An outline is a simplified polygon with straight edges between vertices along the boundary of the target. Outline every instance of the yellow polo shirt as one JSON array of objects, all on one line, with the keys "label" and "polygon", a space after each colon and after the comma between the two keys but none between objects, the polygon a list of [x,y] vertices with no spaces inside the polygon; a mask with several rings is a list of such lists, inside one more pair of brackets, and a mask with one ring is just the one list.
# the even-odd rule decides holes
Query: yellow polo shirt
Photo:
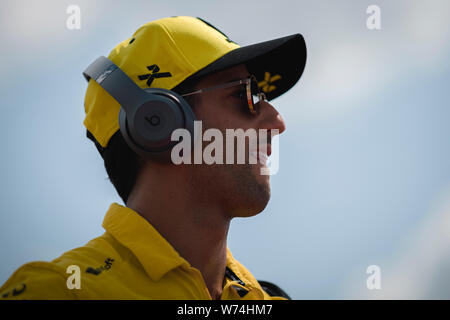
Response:
[{"label": "yellow polo shirt", "polygon": [[[90,241],[85,245],[67,252],[50,262],[37,261],[28,263],[16,270],[0,289],[0,298],[5,299],[174,299],[195,299],[210,300],[211,298],[200,271],[189,264],[158,232],[150,223],[133,210],[117,203],[112,203],[107,211],[102,225],[106,231],[103,235]],[[221,300],[285,299],[281,297],[271,297],[262,288],[250,272],[232,256],[227,248],[227,264]],[[73,270],[79,266],[78,272]]]}]

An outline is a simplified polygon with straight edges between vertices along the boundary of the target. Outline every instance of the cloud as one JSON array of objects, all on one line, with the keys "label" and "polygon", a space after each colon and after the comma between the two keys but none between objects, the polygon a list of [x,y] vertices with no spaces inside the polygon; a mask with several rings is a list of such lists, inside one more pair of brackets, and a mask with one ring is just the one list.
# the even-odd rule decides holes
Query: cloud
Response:
[{"label": "cloud", "polygon": [[[343,291],[343,297],[367,299],[450,299],[450,281],[445,279],[450,279],[450,186],[441,193],[433,207],[416,229],[408,233],[397,250],[399,254],[390,260],[380,264],[382,288],[381,290],[368,290],[360,277],[354,276],[349,278]],[[358,268],[361,274],[364,268]],[[355,275],[356,271],[351,273]]]},{"label": "cloud", "polygon": [[[371,98],[382,95],[383,91],[433,72],[442,72],[449,65],[448,58],[450,47],[450,21],[447,14],[450,10],[450,3],[445,1],[412,1],[398,3],[380,2],[382,26],[381,30],[368,30],[365,23],[366,15],[365,8],[350,4],[343,10],[336,11],[333,22],[320,29],[320,34],[312,33],[307,41],[308,59],[304,75],[301,80],[301,91],[297,91],[303,102],[304,107],[295,109],[298,114],[294,115],[299,119],[306,117],[330,117],[369,106]],[[316,22],[310,22],[313,28]]]},{"label": "cloud", "polygon": [[450,2],[443,0],[433,1],[415,1],[408,5],[408,10],[405,10],[403,27],[400,31],[404,34],[409,41],[410,46],[409,50],[414,57],[418,67],[420,67],[424,70],[439,68],[442,62],[447,62],[450,43],[450,22],[448,18],[448,12],[450,12]]},{"label": "cloud", "polygon": [[[40,53],[50,51],[63,51],[67,42],[68,34],[71,31],[67,29],[66,21],[71,14],[67,13],[67,9],[72,3],[65,1],[58,1],[54,0],[46,1],[30,1],[18,0],[14,1],[4,1],[1,5],[1,25],[3,30],[9,30],[1,33],[1,42],[9,44],[3,48],[7,50],[12,54],[24,54],[30,56],[35,56]],[[102,15],[102,7],[107,5],[101,1],[89,1],[81,0],[76,3],[79,7],[81,11],[80,13],[82,29],[85,22],[89,21],[91,27],[105,19]]]}]

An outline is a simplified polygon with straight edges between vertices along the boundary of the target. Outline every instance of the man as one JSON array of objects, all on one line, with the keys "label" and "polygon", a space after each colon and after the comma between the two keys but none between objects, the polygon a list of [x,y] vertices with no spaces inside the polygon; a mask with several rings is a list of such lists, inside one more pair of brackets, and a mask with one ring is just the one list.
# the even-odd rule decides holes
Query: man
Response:
[{"label": "man", "polygon": [[[168,89],[184,97],[197,120],[202,121],[202,131],[213,128],[225,135],[227,129],[277,130],[281,134],[285,129],[285,123],[275,108],[268,102],[290,89],[300,79],[306,60],[306,50],[303,38],[298,34],[242,48],[203,19],[190,17],[171,17],[147,23],[136,31],[134,35],[114,48],[109,57],[99,59],[109,67],[91,65],[84,73],[89,82],[85,102],[87,136],[94,142],[103,159],[109,177],[125,204],[112,203],[102,224],[107,232],[83,246],[69,251],[51,262],[31,262],[20,267],[0,289],[0,295],[6,299],[283,299],[289,297],[274,284],[256,280],[244,266],[234,259],[227,245],[227,235],[231,218],[255,216],[266,207],[270,197],[269,175],[260,175],[260,169],[265,166],[263,162],[240,164],[175,164],[166,158],[173,146],[153,155],[145,151],[128,134],[133,122],[120,123],[119,113],[125,110],[126,117],[131,117],[123,97],[134,100],[135,96],[124,90],[125,82],[108,87],[106,78],[111,79],[122,72],[125,79],[129,79],[141,89],[156,88]],[[164,115],[145,117],[144,128],[159,128]],[[250,99],[251,94],[257,96],[260,101]],[[267,141],[269,151],[271,134]],[[157,156],[165,153],[166,157]]]}]

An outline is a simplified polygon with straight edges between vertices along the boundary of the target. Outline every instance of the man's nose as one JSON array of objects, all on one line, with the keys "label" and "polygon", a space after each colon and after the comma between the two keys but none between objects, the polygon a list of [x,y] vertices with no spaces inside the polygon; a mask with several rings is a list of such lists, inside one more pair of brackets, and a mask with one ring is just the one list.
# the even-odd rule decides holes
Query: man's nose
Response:
[{"label": "man's nose", "polygon": [[260,118],[261,120],[260,127],[270,130],[271,129],[277,129],[280,135],[282,133],[286,130],[286,125],[281,115],[275,108],[273,105],[266,101],[261,101],[262,105],[260,107]]}]

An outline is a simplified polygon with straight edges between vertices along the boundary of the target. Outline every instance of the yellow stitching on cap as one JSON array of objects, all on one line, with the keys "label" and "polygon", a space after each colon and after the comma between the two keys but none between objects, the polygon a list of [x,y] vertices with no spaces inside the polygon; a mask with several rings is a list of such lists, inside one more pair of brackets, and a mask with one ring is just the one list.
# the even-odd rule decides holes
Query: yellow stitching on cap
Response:
[{"label": "yellow stitching on cap", "polygon": [[271,77],[270,72],[265,72],[264,79],[263,81],[258,82],[258,86],[263,88],[262,89],[262,90],[267,93],[272,91],[276,89],[276,86],[272,85],[272,83],[282,78],[282,76],[278,74]]}]

